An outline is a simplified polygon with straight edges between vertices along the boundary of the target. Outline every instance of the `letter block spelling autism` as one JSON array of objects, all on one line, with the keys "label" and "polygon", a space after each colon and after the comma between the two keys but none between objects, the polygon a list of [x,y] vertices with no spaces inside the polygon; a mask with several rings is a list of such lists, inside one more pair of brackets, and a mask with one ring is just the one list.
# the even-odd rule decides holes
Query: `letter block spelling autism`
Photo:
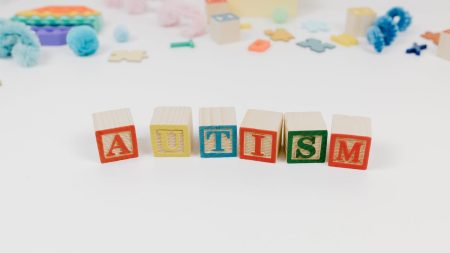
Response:
[{"label": "letter block spelling autism", "polygon": [[240,158],[243,159],[259,161],[263,162],[276,163],[278,154],[281,143],[281,139],[283,124],[283,114],[276,112],[256,110],[249,110],[246,114],[240,128]]},{"label": "letter block spelling autism", "polygon": [[369,118],[361,117],[357,117],[338,115],[334,115],[332,124],[331,141],[329,149],[329,156],[328,160],[329,166],[365,170],[367,169],[371,145],[371,122]]},{"label": "letter block spelling autism", "polygon": [[285,114],[285,139],[287,162],[290,163],[324,163],[326,159],[326,153],[328,133],[325,122],[320,112],[291,112]]},{"label": "letter block spelling autism", "polygon": [[154,156],[157,157],[187,157],[191,156],[192,134],[192,110],[188,107],[159,107],[154,110],[153,118],[150,126],[151,138]]},{"label": "letter block spelling autism", "polygon": [[203,158],[236,157],[237,155],[237,126],[235,109],[231,107],[218,107],[216,108],[201,108],[199,112],[199,130],[200,156]]},{"label": "letter block spelling autism", "polygon": [[122,109],[118,110],[96,113],[93,114],[93,118],[96,138],[101,163],[105,163],[138,157],[138,148],[135,128],[131,114],[129,109]]}]

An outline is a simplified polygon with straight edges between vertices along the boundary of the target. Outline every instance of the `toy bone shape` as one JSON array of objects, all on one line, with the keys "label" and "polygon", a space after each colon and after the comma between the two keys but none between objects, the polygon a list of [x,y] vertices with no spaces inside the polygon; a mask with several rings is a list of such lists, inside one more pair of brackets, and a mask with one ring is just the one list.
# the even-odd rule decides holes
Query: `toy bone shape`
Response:
[{"label": "toy bone shape", "polygon": [[124,61],[133,62],[140,62],[144,59],[148,58],[146,51],[141,50],[129,51],[123,50],[119,50],[121,51],[115,51],[111,53],[109,60],[111,62],[120,62],[126,60]]}]

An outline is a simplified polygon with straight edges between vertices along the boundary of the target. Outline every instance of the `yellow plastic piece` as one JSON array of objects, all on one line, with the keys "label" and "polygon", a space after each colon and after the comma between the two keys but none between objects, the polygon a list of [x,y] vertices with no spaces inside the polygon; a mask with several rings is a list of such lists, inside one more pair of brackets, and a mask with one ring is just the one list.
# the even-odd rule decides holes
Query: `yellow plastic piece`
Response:
[{"label": "yellow plastic piece", "polygon": [[[153,151],[155,157],[191,157],[191,138],[190,133],[188,127],[184,125],[180,126],[172,125],[150,125],[151,140]],[[174,141],[169,141],[169,135],[175,136]]]},{"label": "yellow plastic piece", "polygon": [[240,29],[243,30],[253,29],[252,28],[252,24],[248,23],[241,23],[240,25]]},{"label": "yellow plastic piece", "polygon": [[336,43],[340,45],[348,47],[358,45],[359,43],[359,41],[353,36],[346,34],[343,34],[339,35],[335,35],[331,36],[331,40]]}]

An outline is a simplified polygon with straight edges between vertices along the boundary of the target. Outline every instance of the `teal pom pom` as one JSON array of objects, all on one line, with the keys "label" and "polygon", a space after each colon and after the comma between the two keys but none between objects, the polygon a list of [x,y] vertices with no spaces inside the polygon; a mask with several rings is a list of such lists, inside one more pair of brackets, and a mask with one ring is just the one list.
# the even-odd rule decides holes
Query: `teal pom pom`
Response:
[{"label": "teal pom pom", "polygon": [[114,31],[114,37],[117,42],[122,43],[128,42],[129,38],[129,32],[126,26],[120,25],[121,26],[117,26]]},{"label": "teal pom pom", "polygon": [[4,58],[11,57],[17,62],[21,65],[25,67],[29,67],[37,65],[40,54],[40,45],[39,40],[36,34],[29,28],[25,25],[21,23],[12,21],[0,20],[0,58]]},{"label": "teal pom pom", "polygon": [[398,17],[398,21],[396,25],[397,26],[399,31],[402,32],[407,30],[411,24],[412,22],[412,17],[409,12],[400,7],[395,7],[391,9],[390,9],[387,14],[389,16],[394,20]]},{"label": "teal pom pom", "polygon": [[281,24],[286,23],[289,17],[289,15],[288,11],[284,8],[276,8],[273,12],[273,19],[275,23]]},{"label": "teal pom pom", "polygon": [[78,26],[80,27],[75,27],[71,29],[67,36],[67,43],[74,53],[79,56],[89,56],[94,54],[98,50],[99,44],[98,38],[95,30],[88,26]]}]

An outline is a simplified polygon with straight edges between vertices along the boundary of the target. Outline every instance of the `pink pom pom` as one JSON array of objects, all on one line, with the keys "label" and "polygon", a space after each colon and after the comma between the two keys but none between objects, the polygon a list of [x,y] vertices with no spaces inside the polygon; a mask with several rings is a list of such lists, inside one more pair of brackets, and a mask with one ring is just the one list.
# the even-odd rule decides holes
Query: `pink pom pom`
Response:
[{"label": "pink pom pom", "polygon": [[114,8],[119,8],[123,6],[123,0],[104,0],[104,4],[105,3],[107,7]]},{"label": "pink pom pom", "polygon": [[147,5],[146,0],[126,0],[125,5],[125,7],[128,13],[131,14],[140,14],[145,13],[147,9]]},{"label": "pink pom pom", "polygon": [[158,20],[161,26],[167,27],[179,25],[182,20],[185,20],[191,24],[187,26],[182,30],[182,35],[189,38],[193,38],[205,34],[207,29],[207,24],[206,17],[202,10],[192,5],[176,0],[166,0],[158,11]]}]

